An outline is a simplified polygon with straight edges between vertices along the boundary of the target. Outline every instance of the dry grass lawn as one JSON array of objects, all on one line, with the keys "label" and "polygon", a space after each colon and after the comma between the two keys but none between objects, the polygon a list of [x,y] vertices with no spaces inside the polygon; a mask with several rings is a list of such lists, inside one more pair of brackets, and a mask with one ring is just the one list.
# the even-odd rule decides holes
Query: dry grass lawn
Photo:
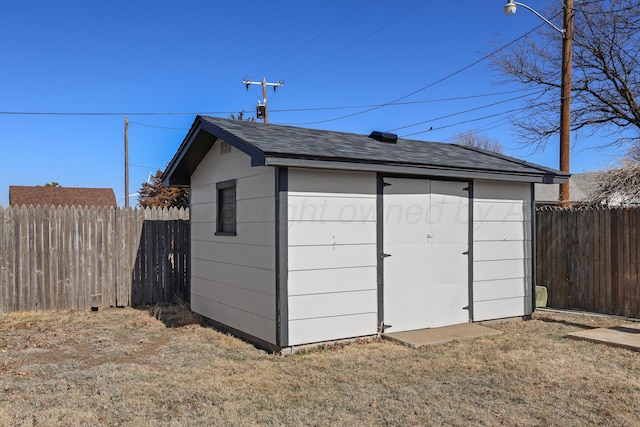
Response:
[{"label": "dry grass lawn", "polygon": [[539,426],[598,425],[623,426],[640,424],[640,354],[631,351],[567,339],[564,334],[578,329],[624,323],[620,321],[574,314],[536,313],[532,321],[517,321],[493,325],[504,334],[415,350],[389,341],[371,341],[315,350],[286,357],[267,354],[241,341],[200,324],[196,316],[187,316],[174,306],[155,310],[115,309],[97,312],[25,313],[0,316],[0,426],[110,425],[152,426],[239,425],[473,425]]}]

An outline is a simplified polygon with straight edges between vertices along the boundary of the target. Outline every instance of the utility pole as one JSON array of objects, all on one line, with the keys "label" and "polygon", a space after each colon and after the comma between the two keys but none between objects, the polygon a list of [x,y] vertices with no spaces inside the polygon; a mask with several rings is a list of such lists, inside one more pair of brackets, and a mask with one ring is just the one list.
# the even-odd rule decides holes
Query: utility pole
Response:
[{"label": "utility pole", "polygon": [[[571,91],[572,67],[573,22],[574,12],[574,0],[564,0],[563,28],[559,28],[531,7],[523,3],[513,0],[507,0],[504,10],[505,15],[512,15],[516,13],[516,7],[521,6],[529,10],[557,31],[563,35],[562,52],[561,75],[561,91],[560,132],[559,165],[562,172],[570,173],[570,140],[571,120],[570,113]],[[570,199],[570,188],[569,183],[565,184],[560,184],[559,199],[560,206],[565,206],[569,205]]]},{"label": "utility pole", "polygon": [[280,81],[273,83],[268,83],[264,77],[261,82],[254,82],[247,79],[243,79],[243,85],[244,83],[248,92],[248,90],[250,85],[261,85],[262,87],[263,103],[258,102],[256,109],[256,116],[259,120],[261,117],[264,121],[264,123],[268,123],[267,91],[267,86],[272,86],[275,94],[277,87],[283,86],[284,82]]},{"label": "utility pole", "polygon": [[124,204],[125,208],[129,208],[129,181],[128,158],[128,120],[127,116],[124,116],[124,190],[125,202]]},{"label": "utility pole", "polygon": [[[572,61],[573,21],[573,0],[564,0],[564,15],[563,19],[564,33],[562,49],[561,101],[560,134],[560,171],[570,173],[570,113],[571,91]],[[568,182],[567,184],[560,184],[559,200],[560,206],[567,206],[570,201],[570,186]]]}]

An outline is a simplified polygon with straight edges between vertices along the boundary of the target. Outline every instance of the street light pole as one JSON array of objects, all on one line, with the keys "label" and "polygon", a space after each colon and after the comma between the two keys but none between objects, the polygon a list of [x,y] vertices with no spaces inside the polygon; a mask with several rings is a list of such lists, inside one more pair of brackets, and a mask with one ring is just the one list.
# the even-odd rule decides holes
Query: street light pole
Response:
[{"label": "street light pole", "polygon": [[[545,22],[563,35],[562,53],[561,86],[560,141],[559,155],[560,171],[570,173],[570,114],[571,92],[572,60],[573,22],[573,0],[564,0],[563,29],[559,28],[533,9],[525,4],[513,0],[509,0],[504,7],[504,13],[507,15],[512,15],[516,13],[516,6],[521,6],[531,11]],[[565,184],[560,184],[559,199],[559,203],[563,206],[568,206],[570,199],[570,189],[569,182]]]}]

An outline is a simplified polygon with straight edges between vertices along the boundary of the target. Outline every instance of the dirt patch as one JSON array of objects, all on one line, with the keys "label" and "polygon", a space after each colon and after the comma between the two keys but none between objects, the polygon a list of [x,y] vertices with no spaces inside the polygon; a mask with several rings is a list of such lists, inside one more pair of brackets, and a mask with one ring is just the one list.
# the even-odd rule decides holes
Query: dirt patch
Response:
[{"label": "dirt patch", "polygon": [[202,325],[200,319],[179,306],[158,306],[141,309],[116,309],[93,312],[15,314],[0,316],[0,425],[179,425],[513,425],[633,425],[640,416],[640,360],[635,352],[566,339],[566,333],[594,327],[625,326],[622,320],[558,313],[536,313],[533,320],[492,325],[501,335],[460,341],[416,350],[387,341],[372,340],[318,349],[286,357],[270,355],[242,341]]}]

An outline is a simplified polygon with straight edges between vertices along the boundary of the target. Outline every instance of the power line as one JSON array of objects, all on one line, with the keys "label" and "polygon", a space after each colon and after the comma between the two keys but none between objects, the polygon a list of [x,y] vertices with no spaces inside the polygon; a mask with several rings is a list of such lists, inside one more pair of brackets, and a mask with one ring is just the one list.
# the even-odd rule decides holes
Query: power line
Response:
[{"label": "power line", "polygon": [[[504,126],[508,123],[504,123],[504,121],[509,118],[506,116],[504,116],[484,126],[472,129],[471,132],[478,133],[485,132],[485,131]],[[450,136],[452,137],[442,139],[441,141],[444,142],[451,141],[456,137],[454,136]]]},{"label": "power line", "polygon": [[367,1],[351,12],[345,16],[323,30],[319,33],[314,36],[294,49],[292,51],[259,72],[258,75],[262,75],[268,70],[274,66],[280,63],[299,51],[303,48],[311,43],[350,17],[369,4],[372,0],[367,0]]},{"label": "power line", "polygon": [[[491,93],[487,94],[471,95],[456,97],[443,98],[426,100],[400,102],[388,106],[398,106],[419,104],[454,101],[455,101],[502,95],[527,91],[531,91],[531,88],[521,89]],[[294,112],[317,111],[337,110],[344,109],[370,108],[373,107],[384,106],[387,104],[367,104],[363,105],[342,106],[324,107],[316,107],[287,109],[275,109],[270,111],[277,112]]]},{"label": "power line", "polygon": [[183,131],[190,130],[187,128],[179,128],[162,126],[147,124],[139,122],[130,121],[129,124],[134,124],[146,127],[147,127],[170,130],[178,130]]},{"label": "power line", "polygon": [[[503,122],[511,117],[504,115],[499,118],[491,122],[484,126],[474,128],[468,131],[475,133],[479,133],[484,132],[488,130],[504,126],[508,123]],[[455,139],[455,134],[447,138],[442,138],[438,140],[441,142],[449,142]]]},{"label": "power line", "polygon": [[544,25],[545,24],[540,24],[512,41],[495,50],[481,58],[445,76],[410,93],[393,100],[362,111],[349,114],[329,119],[311,122],[299,123],[297,124],[317,124],[340,120],[360,115],[382,108],[395,104],[400,101],[432,87],[459,74],[480,63],[524,38]]},{"label": "power line", "polygon": [[155,167],[153,167],[141,165],[130,163],[129,162],[129,166],[131,166],[144,169],[154,170],[154,171],[159,169],[161,168]]},{"label": "power line", "polygon": [[410,10],[397,18],[393,20],[373,31],[342,49],[318,62],[299,73],[295,75],[288,80],[292,80],[304,74],[318,66],[337,56],[356,45],[385,29],[400,20],[421,8],[426,4],[431,2],[431,0],[427,0],[416,7]]},{"label": "power line", "polygon": [[[0,115],[40,115],[63,116],[149,116],[176,115],[226,115],[238,113],[235,111],[201,112],[196,111],[192,112],[92,112],[47,112],[25,111],[3,111]],[[454,101],[487,97],[530,91],[530,88],[514,90],[464,96],[415,101],[411,101],[394,103],[393,106]],[[348,109],[367,108],[380,106],[384,106],[387,104],[367,104],[363,105],[339,106],[317,107],[309,107],[285,109],[271,109],[270,112],[297,112],[318,111]],[[186,128],[177,128],[153,125],[135,121],[130,121],[129,124],[136,124],[142,126],[173,130],[189,130]]]},{"label": "power line", "polygon": [[461,125],[486,119],[499,116],[503,116],[507,113],[513,113],[521,111],[527,110],[534,107],[546,104],[545,102],[531,106],[526,106],[514,109],[511,109],[497,113],[492,114],[455,123],[438,127],[431,127],[427,130],[415,132],[407,134],[401,135],[402,138],[421,134],[429,132],[436,131]]},{"label": "power line", "polygon": [[[481,132],[506,125],[508,123],[501,123],[508,119],[514,119],[514,114],[506,115],[509,113],[519,113],[515,115],[518,116],[521,112],[526,112],[531,108],[535,108],[547,104],[547,102],[541,102],[536,104],[516,109],[511,109],[503,112],[503,116],[497,120],[491,122],[482,127],[476,128],[472,130],[475,132]],[[452,126],[457,126],[465,123],[457,123]],[[453,139],[452,137],[445,139],[445,141]]]},{"label": "power line", "polygon": [[[429,129],[425,130],[402,135],[401,137],[405,138],[411,136],[422,134],[433,131],[440,130],[468,123],[482,120],[502,115],[505,113],[504,112],[497,113],[477,118],[471,119],[457,123],[438,127],[437,128],[431,127]],[[521,109],[517,109],[513,111],[517,111]],[[526,107],[521,108],[525,109]]]},{"label": "power line", "polygon": [[171,115],[226,115],[236,113],[233,111],[203,112],[136,112],[132,113],[128,112],[45,112],[31,111],[33,112],[25,111],[0,111],[0,115],[39,115],[62,116],[125,116],[123,115],[132,116],[148,116]]},{"label": "power line", "polygon": [[[404,129],[411,127],[417,126],[423,124],[436,121],[475,111],[490,107],[504,103],[509,102],[527,97],[536,93],[531,93],[522,95],[504,100],[499,101],[481,106],[457,112],[431,119],[403,126],[388,130],[391,132]],[[541,93],[545,90],[538,90],[537,93]]]}]

